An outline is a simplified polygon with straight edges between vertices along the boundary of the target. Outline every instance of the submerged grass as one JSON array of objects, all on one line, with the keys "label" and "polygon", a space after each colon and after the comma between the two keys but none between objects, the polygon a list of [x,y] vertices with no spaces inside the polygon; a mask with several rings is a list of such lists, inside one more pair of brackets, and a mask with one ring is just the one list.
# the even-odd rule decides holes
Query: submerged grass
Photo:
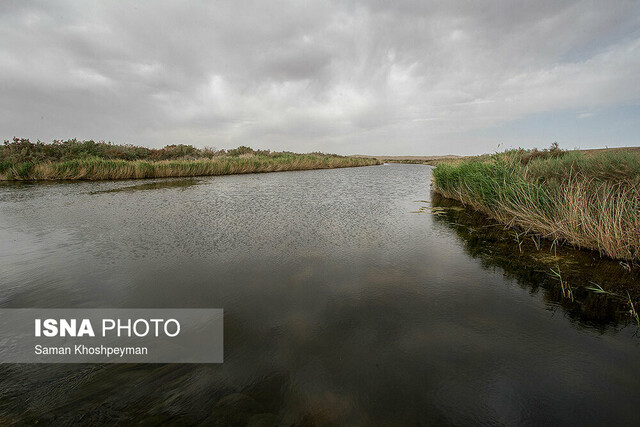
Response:
[{"label": "submerged grass", "polygon": [[300,154],[281,152],[257,151],[247,147],[230,150],[197,149],[191,146],[168,146],[163,149],[149,149],[131,146],[119,146],[103,143],[83,142],[72,140],[54,144],[32,143],[27,140],[17,140],[6,142],[0,150],[0,180],[100,180],[204,176],[349,167],[373,165],[382,163],[376,159],[348,157],[320,153]]},{"label": "submerged grass", "polygon": [[522,233],[519,242],[514,239],[514,229],[508,229],[480,212],[469,207],[462,209],[459,202],[436,193],[431,198],[432,208],[443,212],[433,216],[435,224],[453,230],[462,243],[466,253],[480,261],[480,266],[493,272],[497,266],[507,277],[514,278],[522,286],[533,292],[544,291],[544,301],[558,303],[573,319],[603,326],[615,323],[627,324],[630,320],[637,326],[638,322],[633,312],[640,304],[640,269],[635,268],[630,270],[620,267],[620,263],[590,251],[577,251],[545,239],[522,238]]},{"label": "submerged grass", "polygon": [[516,227],[526,232],[579,247],[596,250],[609,257],[633,262],[640,260],[640,153],[632,151],[601,151],[587,154],[575,151],[567,152],[554,147],[544,151],[513,150],[496,154],[484,160],[470,160],[438,165],[434,171],[434,190],[446,197],[456,199],[510,226]]}]

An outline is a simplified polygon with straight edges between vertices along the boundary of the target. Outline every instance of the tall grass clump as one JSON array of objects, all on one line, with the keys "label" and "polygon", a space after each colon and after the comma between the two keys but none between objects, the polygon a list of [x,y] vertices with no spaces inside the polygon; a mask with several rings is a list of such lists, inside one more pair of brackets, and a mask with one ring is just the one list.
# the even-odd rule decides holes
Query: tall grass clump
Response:
[{"label": "tall grass clump", "polygon": [[102,142],[69,140],[65,141],[55,141],[51,144],[14,138],[12,142],[6,141],[0,148],[0,180],[91,180],[204,176],[251,173],[365,166],[381,163],[375,159],[347,157],[321,153],[299,154],[287,152],[273,152],[266,150],[257,150],[244,146],[228,150],[217,150],[212,148],[198,149],[190,145],[170,145],[160,149],[152,149],[127,145],[117,145]]},{"label": "tall grass clump", "polygon": [[557,241],[569,243],[574,246],[596,250],[601,254],[617,259],[632,261],[640,260],[640,153],[631,151],[603,151],[592,153],[559,150],[556,145],[548,150],[512,150],[495,154],[483,161],[463,161],[438,165],[434,171],[434,190],[446,197],[458,200],[510,226]]}]

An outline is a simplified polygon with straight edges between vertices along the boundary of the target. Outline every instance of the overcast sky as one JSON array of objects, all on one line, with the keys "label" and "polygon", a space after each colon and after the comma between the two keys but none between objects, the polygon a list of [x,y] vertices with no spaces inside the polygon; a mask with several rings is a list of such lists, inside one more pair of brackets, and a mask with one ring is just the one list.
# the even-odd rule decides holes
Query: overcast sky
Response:
[{"label": "overcast sky", "polygon": [[557,140],[563,148],[640,145],[640,4],[636,1],[386,1],[359,2],[305,1],[51,1],[1,0],[0,5],[0,139],[17,136],[48,141],[73,137],[159,147],[173,142],[227,148],[243,145],[280,150],[375,154],[469,154],[494,151],[499,147],[545,147]]}]

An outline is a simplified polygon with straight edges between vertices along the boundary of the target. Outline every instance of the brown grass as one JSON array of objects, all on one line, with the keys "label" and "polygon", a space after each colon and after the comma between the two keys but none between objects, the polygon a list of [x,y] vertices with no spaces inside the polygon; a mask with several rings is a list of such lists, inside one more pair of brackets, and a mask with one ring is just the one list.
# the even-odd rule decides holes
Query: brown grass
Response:
[{"label": "brown grass", "polygon": [[293,155],[277,156],[279,157],[263,156],[219,157],[211,159],[152,161],[142,160],[134,161],[93,158],[59,162],[23,163],[10,166],[0,173],[0,180],[100,180],[204,176],[301,170],[353,167],[379,164],[380,162],[374,159],[313,155]]},{"label": "brown grass", "polygon": [[523,166],[521,157],[531,153],[517,152],[499,154],[484,162],[463,162],[438,166],[434,172],[434,189],[446,197],[455,199],[471,206],[508,225],[546,238],[584,248],[592,249],[612,258],[633,261],[640,261],[640,180],[638,174],[640,166],[640,154],[636,152],[619,152],[613,155],[607,152],[585,156],[574,152],[566,155],[532,159]]}]

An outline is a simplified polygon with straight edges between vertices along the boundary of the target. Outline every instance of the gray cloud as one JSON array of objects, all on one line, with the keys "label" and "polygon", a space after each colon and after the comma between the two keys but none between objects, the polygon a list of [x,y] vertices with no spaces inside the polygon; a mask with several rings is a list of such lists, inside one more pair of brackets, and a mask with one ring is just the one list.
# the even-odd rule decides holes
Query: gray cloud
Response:
[{"label": "gray cloud", "polygon": [[541,112],[574,110],[586,120],[597,109],[637,104],[640,99],[640,13],[635,1],[427,2],[318,2],[276,1],[230,2],[139,1],[135,2],[13,1],[0,2],[0,130],[3,137],[24,136],[43,139],[78,137],[157,146],[174,143],[228,147],[243,144],[263,148],[350,153],[411,153],[482,152],[496,147],[494,142],[474,137],[475,131],[491,129]]}]

